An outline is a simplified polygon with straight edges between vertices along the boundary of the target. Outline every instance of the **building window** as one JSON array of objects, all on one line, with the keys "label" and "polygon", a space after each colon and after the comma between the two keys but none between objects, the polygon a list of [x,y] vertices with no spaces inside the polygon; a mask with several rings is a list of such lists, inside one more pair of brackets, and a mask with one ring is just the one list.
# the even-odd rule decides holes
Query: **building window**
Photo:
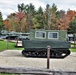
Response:
[{"label": "building window", "polygon": [[58,39],[59,35],[59,33],[57,32],[48,32],[48,39]]},{"label": "building window", "polygon": [[43,39],[46,38],[46,32],[44,31],[36,31],[35,34],[35,38],[39,38]]}]

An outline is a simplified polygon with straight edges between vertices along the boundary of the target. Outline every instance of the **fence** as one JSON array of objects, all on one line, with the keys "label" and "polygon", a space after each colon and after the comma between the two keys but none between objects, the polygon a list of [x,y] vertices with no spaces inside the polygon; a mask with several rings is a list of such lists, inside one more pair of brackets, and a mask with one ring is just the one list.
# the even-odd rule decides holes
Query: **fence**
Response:
[{"label": "fence", "polygon": [[68,71],[63,71],[59,70],[61,71],[56,71],[48,69],[41,69],[31,68],[27,68],[13,67],[0,67],[0,73],[4,73],[17,74],[21,74],[22,75],[27,74],[40,75],[76,75],[76,72]]}]

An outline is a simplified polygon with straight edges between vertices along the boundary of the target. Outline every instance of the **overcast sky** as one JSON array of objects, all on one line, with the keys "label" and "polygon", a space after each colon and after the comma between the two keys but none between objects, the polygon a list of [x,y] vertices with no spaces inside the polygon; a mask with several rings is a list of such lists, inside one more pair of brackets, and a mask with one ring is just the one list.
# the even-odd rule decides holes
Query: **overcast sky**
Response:
[{"label": "overcast sky", "polygon": [[67,11],[68,9],[75,10],[76,10],[76,0],[0,0],[0,11],[2,12],[3,18],[4,19],[8,18],[7,17],[7,15],[11,14],[9,13],[17,12],[18,8],[17,10],[17,5],[20,4],[24,3],[25,5],[31,3],[35,6],[35,7],[37,10],[39,6],[43,7],[44,10],[46,6],[46,4],[49,4],[51,7],[54,2],[56,6],[57,5],[58,10],[62,10],[60,9]]}]

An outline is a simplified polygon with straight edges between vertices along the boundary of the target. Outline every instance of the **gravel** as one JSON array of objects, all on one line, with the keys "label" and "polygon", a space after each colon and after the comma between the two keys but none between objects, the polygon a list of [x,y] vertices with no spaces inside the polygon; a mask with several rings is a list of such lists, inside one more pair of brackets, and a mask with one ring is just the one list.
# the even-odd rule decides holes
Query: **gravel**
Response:
[{"label": "gravel", "polygon": [[[21,50],[6,50],[2,52],[0,52],[0,67],[18,67],[33,68],[45,68],[43,69],[47,68],[47,59],[45,58],[29,58],[22,56],[21,52],[23,51]],[[76,71],[76,53],[74,52],[75,53],[71,53],[70,55],[63,59],[56,59],[50,58],[50,68],[51,70],[60,71],[58,70],[67,71]]]}]

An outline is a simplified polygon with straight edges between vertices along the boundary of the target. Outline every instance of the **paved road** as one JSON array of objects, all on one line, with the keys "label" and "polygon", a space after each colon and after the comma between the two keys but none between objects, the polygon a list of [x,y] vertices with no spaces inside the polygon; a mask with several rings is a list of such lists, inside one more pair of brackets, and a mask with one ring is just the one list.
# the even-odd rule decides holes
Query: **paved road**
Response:
[{"label": "paved road", "polygon": [[[22,56],[21,51],[22,50],[6,50],[2,52],[0,52],[0,67],[8,67],[6,66],[11,67],[20,67],[33,68],[46,68],[47,66],[47,59],[45,58],[27,58]],[[51,70],[60,71],[58,70],[65,71],[76,71],[76,53],[71,53],[69,56],[63,59],[50,59],[50,68]]]}]

